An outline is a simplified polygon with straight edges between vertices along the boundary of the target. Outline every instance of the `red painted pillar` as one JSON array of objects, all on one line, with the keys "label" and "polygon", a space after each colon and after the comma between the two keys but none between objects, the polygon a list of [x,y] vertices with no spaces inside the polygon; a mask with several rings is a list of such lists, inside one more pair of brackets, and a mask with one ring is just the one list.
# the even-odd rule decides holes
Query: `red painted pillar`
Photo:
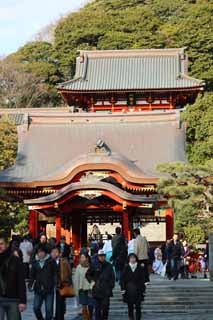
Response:
[{"label": "red painted pillar", "polygon": [[38,212],[34,210],[31,210],[30,208],[29,213],[29,230],[32,237],[34,239],[38,237]]},{"label": "red painted pillar", "polygon": [[57,243],[60,242],[61,232],[61,215],[60,213],[56,213],[55,221],[56,229],[56,239]]},{"label": "red painted pillar", "polygon": [[78,252],[81,246],[81,221],[80,217],[82,217],[78,214],[74,213],[72,217],[72,241],[74,246],[74,250]]},{"label": "red painted pillar", "polygon": [[168,208],[167,210],[166,208],[166,239],[168,240],[172,239],[174,231],[174,213],[172,208]]},{"label": "red painted pillar", "polygon": [[122,220],[123,232],[124,235],[126,239],[130,240],[130,236],[129,223],[129,215],[127,210],[123,210]]},{"label": "red painted pillar", "polygon": [[85,216],[82,216],[81,219],[81,230],[80,243],[81,247],[85,244],[87,244],[87,221]]}]

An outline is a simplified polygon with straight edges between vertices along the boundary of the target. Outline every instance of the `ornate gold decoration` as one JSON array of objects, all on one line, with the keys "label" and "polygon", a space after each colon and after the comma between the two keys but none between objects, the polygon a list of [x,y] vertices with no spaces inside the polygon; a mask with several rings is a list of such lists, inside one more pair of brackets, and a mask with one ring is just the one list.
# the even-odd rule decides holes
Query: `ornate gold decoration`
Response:
[{"label": "ornate gold decoration", "polygon": [[80,191],[78,195],[83,198],[85,198],[89,200],[95,199],[96,198],[102,195],[101,191],[97,190],[83,190],[85,191]]}]

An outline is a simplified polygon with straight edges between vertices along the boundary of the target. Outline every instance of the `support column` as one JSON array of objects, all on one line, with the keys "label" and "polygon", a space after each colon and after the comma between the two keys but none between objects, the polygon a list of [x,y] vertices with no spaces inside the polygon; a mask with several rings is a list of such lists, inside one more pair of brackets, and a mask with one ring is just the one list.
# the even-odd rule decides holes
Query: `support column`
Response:
[{"label": "support column", "polygon": [[166,239],[168,240],[172,239],[174,231],[174,213],[172,208],[168,208],[167,210],[166,208]]},{"label": "support column", "polygon": [[123,233],[126,239],[130,240],[130,236],[129,221],[129,215],[127,210],[125,209],[123,210],[122,219]]},{"label": "support column", "polygon": [[111,106],[111,111],[114,112],[115,110],[115,101],[116,103],[115,98],[113,95],[110,100]]},{"label": "support column", "polygon": [[78,252],[81,246],[81,216],[78,214],[74,213],[72,216],[72,240],[74,247],[75,252],[77,250]]},{"label": "support column", "polygon": [[93,97],[91,97],[90,102],[90,110],[91,112],[95,112],[95,106],[94,108],[95,101]]},{"label": "support column", "polygon": [[34,239],[38,237],[38,212],[34,210],[31,210],[30,208],[29,213],[29,230],[32,237]]},{"label": "support column", "polygon": [[60,242],[61,232],[61,215],[60,213],[56,213],[55,221],[56,231],[56,239],[57,243]]},{"label": "support column", "polygon": [[85,244],[87,244],[87,221],[85,216],[84,215],[81,219],[81,234],[80,241],[81,247]]}]

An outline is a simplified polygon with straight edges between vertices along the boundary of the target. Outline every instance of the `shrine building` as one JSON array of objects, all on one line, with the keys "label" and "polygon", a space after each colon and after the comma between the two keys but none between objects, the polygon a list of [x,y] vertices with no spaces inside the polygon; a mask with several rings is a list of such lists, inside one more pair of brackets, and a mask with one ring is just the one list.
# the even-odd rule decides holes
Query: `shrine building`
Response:
[{"label": "shrine building", "polygon": [[[117,225],[121,225],[126,238],[130,238],[132,229],[137,226],[141,227],[149,241],[156,243],[170,239],[173,233],[173,210],[167,206],[167,198],[163,198],[157,193],[156,184],[162,174],[156,171],[156,166],[161,163],[181,161],[186,161],[185,144],[185,125],[181,122],[180,115],[186,105],[194,102],[198,94],[204,91],[204,82],[193,78],[187,74],[188,60],[183,48],[173,49],[122,50],[108,51],[81,51],[76,61],[76,71],[74,79],[58,85],[58,90],[67,104],[67,108],[8,110],[8,114],[16,119],[18,131],[18,152],[16,162],[12,167],[0,172],[0,187],[5,188],[10,201],[24,201],[29,209],[29,228],[34,239],[41,232],[51,232],[59,240],[62,234],[66,236],[68,242],[73,241],[76,252],[87,241],[90,228],[96,224],[105,231]],[[150,237],[145,231],[149,226],[153,226]],[[1,109],[0,116],[4,113]]]}]

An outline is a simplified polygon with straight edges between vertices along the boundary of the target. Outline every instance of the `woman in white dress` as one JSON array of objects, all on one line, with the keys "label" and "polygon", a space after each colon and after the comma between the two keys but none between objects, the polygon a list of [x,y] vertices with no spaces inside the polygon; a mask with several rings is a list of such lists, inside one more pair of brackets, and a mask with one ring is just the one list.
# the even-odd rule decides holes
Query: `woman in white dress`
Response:
[{"label": "woman in white dress", "polygon": [[162,273],[164,269],[164,265],[162,261],[162,252],[160,248],[158,247],[157,247],[154,252],[154,255],[155,259],[153,263],[153,270],[155,274],[160,274]]}]

